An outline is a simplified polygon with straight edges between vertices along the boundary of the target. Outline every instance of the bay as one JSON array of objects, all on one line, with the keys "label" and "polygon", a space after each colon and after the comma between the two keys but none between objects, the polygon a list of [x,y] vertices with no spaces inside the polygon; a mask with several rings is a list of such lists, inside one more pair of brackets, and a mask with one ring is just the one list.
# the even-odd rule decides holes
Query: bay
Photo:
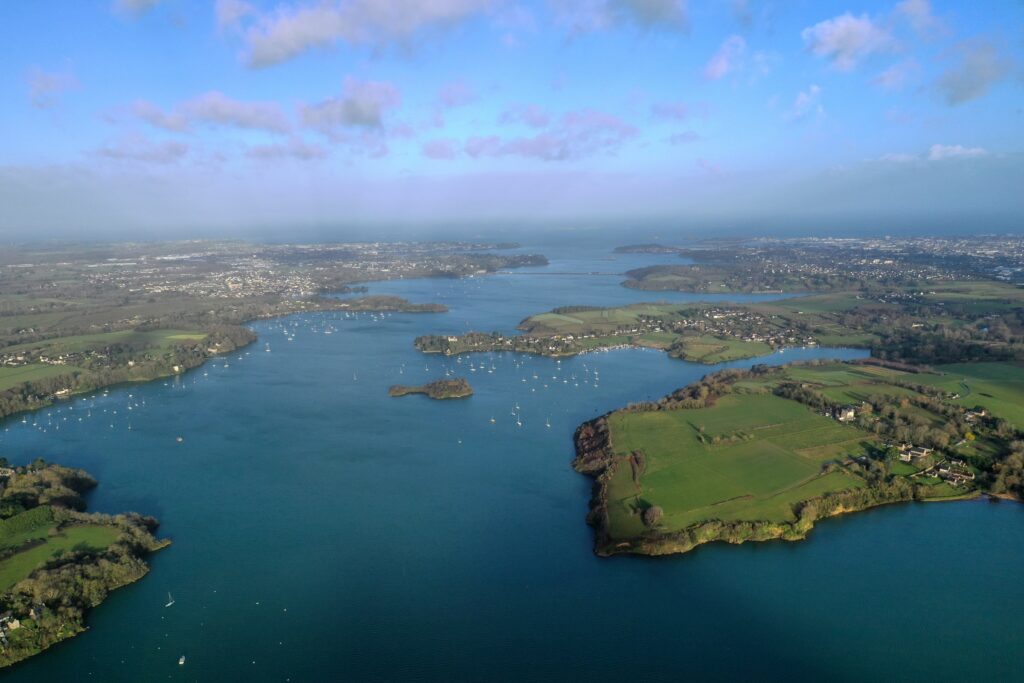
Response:
[{"label": "bay", "polygon": [[[253,324],[260,342],[173,380],[119,388],[8,422],[0,436],[0,453],[18,462],[35,457],[86,468],[100,480],[89,509],[104,512],[132,510],[157,516],[174,545],[152,557],[152,573],[118,592],[90,614],[90,630],[7,673],[14,681],[268,680],[592,680],[861,679],[944,680],[1015,676],[1024,643],[1015,622],[1024,596],[1018,570],[1024,559],[1024,515],[1019,504],[976,502],[893,506],[820,523],[806,542],[708,546],[673,558],[596,558],[585,518],[591,482],[571,469],[573,431],[579,423],[631,401],[656,398],[721,367],[685,363],[651,350],[620,350],[560,360],[505,354],[449,358],[420,355],[411,345],[418,334],[511,330],[525,316],[563,305],[612,305],[660,299],[686,301],[713,297],[628,291],[612,273],[667,260],[667,256],[625,255],[610,261],[607,250],[545,247],[552,264],[520,272],[459,280],[411,280],[370,284],[371,292],[445,303],[451,312],[438,315],[303,315]],[[463,402],[387,397],[388,385],[433,380],[449,371],[469,379],[477,393]],[[762,359],[727,364],[861,357],[860,350],[790,349]],[[176,605],[163,608],[169,590]]]}]

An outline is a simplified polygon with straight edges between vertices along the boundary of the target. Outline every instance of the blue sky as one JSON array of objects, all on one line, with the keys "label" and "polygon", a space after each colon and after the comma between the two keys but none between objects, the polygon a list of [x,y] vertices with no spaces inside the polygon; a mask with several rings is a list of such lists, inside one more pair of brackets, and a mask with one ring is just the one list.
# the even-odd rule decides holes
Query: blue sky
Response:
[{"label": "blue sky", "polygon": [[155,0],[74,1],[10,3],[0,26],[0,131],[0,229],[5,235],[179,232],[184,235],[279,226],[508,225],[664,224],[757,226],[863,224],[925,229],[958,220],[968,230],[1019,228],[1024,182],[1024,2],[765,0],[297,0],[292,2]]}]

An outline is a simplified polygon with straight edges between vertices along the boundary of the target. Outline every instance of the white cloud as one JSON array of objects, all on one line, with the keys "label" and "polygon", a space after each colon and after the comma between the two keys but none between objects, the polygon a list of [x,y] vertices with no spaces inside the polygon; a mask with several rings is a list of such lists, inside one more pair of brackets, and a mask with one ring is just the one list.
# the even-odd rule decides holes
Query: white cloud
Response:
[{"label": "white cloud", "polygon": [[821,89],[818,85],[812,84],[805,90],[798,93],[786,117],[789,121],[796,121],[801,120],[813,114],[820,115],[824,113],[824,109],[820,102]]},{"label": "white cloud", "polygon": [[79,83],[72,73],[48,72],[38,67],[34,67],[29,70],[26,78],[29,90],[29,99],[32,106],[39,108],[47,108],[52,107],[59,103],[60,97],[63,93],[79,87]]},{"label": "white cloud", "polygon": [[616,116],[595,110],[581,110],[566,112],[551,126],[533,135],[503,139],[497,136],[470,137],[464,144],[464,150],[471,158],[513,156],[545,161],[572,161],[603,153],[612,154],[638,134],[637,129]]},{"label": "white cloud", "polygon": [[454,108],[468,105],[477,100],[477,94],[474,88],[469,84],[462,80],[458,80],[446,84],[441,87],[437,96],[437,102],[441,107],[448,108]]},{"label": "white cloud", "polygon": [[312,48],[327,47],[338,42],[362,45],[379,46],[408,39],[423,30],[454,24],[491,9],[497,0],[391,0],[387,3],[376,0],[353,0],[342,2],[336,0],[300,6],[286,5],[271,13],[260,15],[245,33],[249,65],[257,67],[268,66],[288,60]]},{"label": "white cloud", "polygon": [[688,19],[688,12],[687,3],[683,0],[618,0],[611,4],[641,25],[665,25],[685,27]]},{"label": "white cloud", "polygon": [[171,141],[155,142],[143,136],[130,136],[100,148],[95,153],[99,156],[112,160],[147,163],[165,165],[175,163],[183,158],[188,152],[188,146],[183,143]]},{"label": "white cloud", "polygon": [[175,132],[183,132],[189,129],[191,124],[188,118],[180,112],[166,112],[151,102],[145,101],[137,101],[132,107],[133,115],[153,126]]},{"label": "white cloud", "polygon": [[920,160],[920,156],[910,153],[896,152],[894,153],[887,153],[879,157],[879,161],[891,163],[911,163]]},{"label": "white cloud", "polygon": [[933,14],[930,0],[903,0],[896,5],[896,13],[907,19],[918,34],[927,36],[942,32],[945,28],[942,22]]},{"label": "white cloud", "polygon": [[331,98],[316,104],[303,106],[300,112],[306,126],[328,133],[335,129],[348,127],[365,128],[381,128],[385,114],[389,110],[397,107],[401,101],[401,96],[396,87],[389,83],[376,81],[365,81],[349,77],[345,79],[342,96],[338,98]]},{"label": "white cloud", "polygon": [[1011,63],[1000,55],[993,44],[980,40],[960,42],[955,48],[956,62],[941,75],[936,85],[948,105],[957,105],[984,96],[993,85],[1007,76],[1011,68]]},{"label": "white cloud", "polygon": [[732,35],[726,39],[705,66],[704,74],[707,79],[714,80],[720,79],[738,68],[746,50],[746,41],[740,35]]},{"label": "white cloud", "polygon": [[118,12],[136,16],[141,15],[159,3],[160,0],[115,0],[114,5],[114,9]]},{"label": "white cloud", "polygon": [[906,86],[908,82],[919,70],[919,65],[912,59],[911,59],[892,65],[881,72],[872,79],[872,83],[886,90],[899,90]]},{"label": "white cloud", "polygon": [[172,111],[166,112],[150,102],[142,101],[135,103],[133,110],[136,116],[154,126],[176,132],[185,132],[198,123],[261,130],[276,133],[285,133],[291,128],[286,116],[279,104],[271,102],[255,102],[234,100],[219,92],[211,91],[179,105]]},{"label": "white cloud", "polygon": [[892,152],[881,155],[876,161],[897,164],[936,162],[959,159],[969,159],[989,156],[989,152],[985,149],[980,147],[967,147],[959,144],[953,145],[934,144],[924,153],[918,154],[903,152]]},{"label": "white cloud", "polygon": [[646,28],[661,27],[679,29],[686,29],[688,25],[688,8],[686,0],[548,0],[557,22],[573,33],[583,33],[607,29],[621,24],[634,24]]},{"label": "white cloud", "polygon": [[242,0],[217,0],[214,8],[217,24],[220,29],[236,28],[245,18],[256,15],[257,11],[255,7],[249,3]]},{"label": "white cloud", "polygon": [[283,160],[290,159],[302,161],[310,161],[323,159],[328,156],[327,150],[320,146],[307,143],[300,139],[292,137],[286,142],[281,144],[259,145],[250,147],[246,152],[248,157],[263,160]]},{"label": "white cloud", "polygon": [[934,144],[929,149],[927,159],[930,161],[938,161],[950,159],[955,159],[974,158],[986,156],[988,151],[980,147],[967,147],[960,145],[950,145]]},{"label": "white cloud", "polygon": [[809,50],[817,56],[830,60],[835,68],[841,71],[851,71],[864,59],[873,54],[891,49],[895,43],[888,30],[873,22],[867,15],[855,16],[848,12],[837,17],[823,21],[802,31],[801,35]]},{"label": "white cloud", "polygon": [[424,143],[421,148],[422,153],[425,157],[436,160],[452,160],[457,157],[459,150],[458,141],[451,139],[434,139]]},{"label": "white cloud", "polygon": [[547,111],[535,104],[530,104],[512,107],[504,111],[500,116],[499,121],[504,124],[523,124],[532,128],[545,128],[550,122],[551,118]]},{"label": "white cloud", "polygon": [[683,132],[670,135],[666,140],[669,144],[676,145],[692,143],[701,140],[700,135],[693,131],[685,131]]}]

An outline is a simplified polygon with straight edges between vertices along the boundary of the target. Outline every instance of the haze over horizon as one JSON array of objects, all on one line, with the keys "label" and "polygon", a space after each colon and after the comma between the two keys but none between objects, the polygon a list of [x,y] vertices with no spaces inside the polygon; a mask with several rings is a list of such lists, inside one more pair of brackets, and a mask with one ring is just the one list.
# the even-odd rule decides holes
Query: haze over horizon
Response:
[{"label": "haze over horizon", "polygon": [[973,4],[923,0],[846,1],[692,0],[441,0],[247,1],[118,0],[111,2],[18,3],[5,11],[0,86],[5,95],[0,121],[6,143],[0,154],[0,239],[13,240],[45,237],[259,235],[393,234],[447,230],[514,232],[515,227],[577,229],[600,226],[723,232],[836,230],[993,232],[1019,229],[1024,183],[1024,4],[1008,0]]}]

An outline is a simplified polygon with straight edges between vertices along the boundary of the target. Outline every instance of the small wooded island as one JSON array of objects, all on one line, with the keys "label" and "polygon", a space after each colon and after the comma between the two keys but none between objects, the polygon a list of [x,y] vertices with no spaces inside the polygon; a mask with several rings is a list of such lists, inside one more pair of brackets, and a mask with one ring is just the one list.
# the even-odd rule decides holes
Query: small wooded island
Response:
[{"label": "small wooded island", "polygon": [[454,378],[456,379],[437,380],[421,386],[415,386],[395,385],[389,388],[389,395],[393,397],[399,397],[411,394],[424,394],[430,398],[438,400],[470,397],[474,392],[468,381],[462,378]]},{"label": "small wooded island", "polygon": [[83,495],[97,485],[97,481],[84,471],[36,461],[28,466],[13,468],[0,458],[0,667],[5,667],[39,653],[62,640],[84,631],[86,611],[100,604],[111,591],[142,578],[149,570],[144,556],[171,543],[154,537],[157,520],[132,513],[113,515],[86,513]]}]

